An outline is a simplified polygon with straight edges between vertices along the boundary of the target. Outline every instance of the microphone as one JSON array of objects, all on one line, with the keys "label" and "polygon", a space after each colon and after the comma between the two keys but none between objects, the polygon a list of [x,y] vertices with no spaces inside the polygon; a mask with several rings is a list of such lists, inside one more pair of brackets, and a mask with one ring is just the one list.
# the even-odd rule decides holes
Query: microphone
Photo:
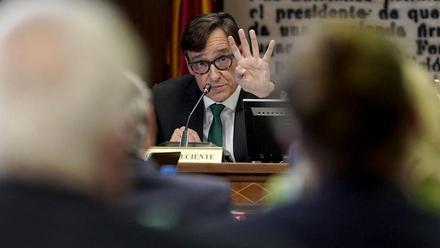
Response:
[{"label": "microphone", "polygon": [[198,100],[194,107],[190,113],[187,119],[187,120],[184,131],[183,131],[180,143],[180,147],[187,147],[188,145],[188,130],[189,122],[195,110],[201,101],[204,96],[208,93],[209,93],[211,89],[211,85],[210,84],[206,84],[202,90],[202,94]]}]

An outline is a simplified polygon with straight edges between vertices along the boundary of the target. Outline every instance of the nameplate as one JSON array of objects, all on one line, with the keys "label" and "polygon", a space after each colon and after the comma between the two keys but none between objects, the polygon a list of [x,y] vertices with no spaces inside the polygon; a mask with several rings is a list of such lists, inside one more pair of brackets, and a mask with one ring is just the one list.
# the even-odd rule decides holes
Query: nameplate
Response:
[{"label": "nameplate", "polygon": [[221,163],[223,155],[223,147],[166,147],[154,146],[149,149],[145,154],[146,158],[150,157],[154,153],[161,153],[180,152],[180,157],[178,162],[181,163]]}]

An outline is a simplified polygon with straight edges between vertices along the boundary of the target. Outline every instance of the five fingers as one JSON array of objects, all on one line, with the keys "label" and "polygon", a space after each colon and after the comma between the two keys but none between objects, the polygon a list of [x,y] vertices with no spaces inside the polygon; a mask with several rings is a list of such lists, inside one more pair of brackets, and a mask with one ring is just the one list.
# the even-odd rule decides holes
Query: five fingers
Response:
[{"label": "five fingers", "polygon": [[[256,59],[260,58],[260,54],[258,42],[255,31],[250,29],[249,34],[251,43],[251,47],[250,47],[245,35],[244,29],[239,29],[238,33],[240,39],[243,57],[240,51],[235,42],[234,38],[231,36],[228,37],[229,44],[231,48],[233,54],[235,58],[239,61],[244,58],[254,57]],[[265,53],[262,59],[266,62],[269,62],[272,55],[275,44],[275,40],[271,40]],[[250,52],[252,48],[252,53]]]}]

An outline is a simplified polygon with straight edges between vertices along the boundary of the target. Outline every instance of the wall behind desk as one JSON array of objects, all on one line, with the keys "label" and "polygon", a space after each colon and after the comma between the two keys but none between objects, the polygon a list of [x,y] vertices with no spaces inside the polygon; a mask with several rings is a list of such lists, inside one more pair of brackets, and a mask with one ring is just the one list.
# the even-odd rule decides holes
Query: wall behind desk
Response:
[{"label": "wall behind desk", "polygon": [[224,9],[235,17],[242,28],[254,28],[261,42],[262,48],[266,47],[270,39],[275,39],[277,44],[274,50],[274,57],[272,61],[272,65],[275,81],[283,70],[284,61],[290,56],[295,49],[295,43],[302,38],[313,20],[326,19],[332,16],[339,16],[352,20],[361,27],[378,30],[387,36],[400,42],[404,48],[405,53],[427,69],[435,77],[440,78],[440,0],[244,0],[240,1],[232,0],[224,0]]}]

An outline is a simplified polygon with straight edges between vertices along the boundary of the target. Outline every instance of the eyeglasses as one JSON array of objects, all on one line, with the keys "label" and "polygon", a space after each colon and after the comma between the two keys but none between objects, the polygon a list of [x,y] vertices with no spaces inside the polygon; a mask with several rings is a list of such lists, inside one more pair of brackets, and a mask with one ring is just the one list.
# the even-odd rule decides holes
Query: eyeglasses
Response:
[{"label": "eyeglasses", "polygon": [[232,64],[232,60],[235,56],[231,54],[232,55],[224,55],[217,58],[212,61],[203,61],[205,60],[196,61],[188,63],[194,73],[199,74],[205,74],[209,72],[212,63],[218,70],[226,70],[230,68]]}]

